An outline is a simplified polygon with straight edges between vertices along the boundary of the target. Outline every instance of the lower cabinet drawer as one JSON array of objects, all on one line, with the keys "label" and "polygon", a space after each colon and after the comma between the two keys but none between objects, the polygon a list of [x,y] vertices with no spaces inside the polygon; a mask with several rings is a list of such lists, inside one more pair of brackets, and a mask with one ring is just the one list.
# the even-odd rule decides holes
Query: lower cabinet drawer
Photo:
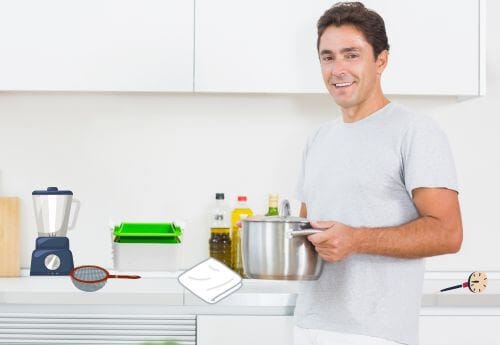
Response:
[{"label": "lower cabinet drawer", "polygon": [[293,344],[293,316],[251,316],[229,315],[198,315],[197,320],[197,345],[288,345]]},{"label": "lower cabinet drawer", "polygon": [[[293,344],[293,316],[257,316],[197,315],[197,345],[251,345],[288,345]],[[419,345],[464,345],[477,344],[500,345],[500,337],[498,333],[500,329],[500,316],[479,316],[469,315],[465,316],[457,315],[444,316],[422,315],[420,319]]]},{"label": "lower cabinet drawer", "polygon": [[419,345],[464,345],[477,344],[500,345],[500,336],[498,335],[500,330],[500,316],[475,316],[471,315],[463,316],[458,315],[448,316],[432,316],[420,316],[420,341]]},{"label": "lower cabinet drawer", "polygon": [[7,344],[11,345],[18,344],[67,344],[78,345],[101,344],[120,344],[141,345],[150,342],[162,342],[171,341],[178,345],[196,345],[196,315],[147,315],[125,314],[67,314],[35,313],[0,313],[0,344]]}]

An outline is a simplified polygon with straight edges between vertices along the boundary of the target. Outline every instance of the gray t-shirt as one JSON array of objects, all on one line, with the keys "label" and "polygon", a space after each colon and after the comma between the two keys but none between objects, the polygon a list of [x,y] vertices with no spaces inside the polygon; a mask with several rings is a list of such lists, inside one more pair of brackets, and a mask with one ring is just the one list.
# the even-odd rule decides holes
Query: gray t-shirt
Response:
[{"label": "gray t-shirt", "polygon": [[[391,103],[365,118],[353,123],[344,123],[340,117],[323,125],[310,136],[304,151],[303,162],[297,187],[297,198],[306,204],[309,220],[335,220],[353,227],[387,227],[400,225],[420,217],[412,199],[412,190],[418,187],[443,187],[458,191],[455,167],[448,141],[445,135],[430,118],[413,112],[398,104]],[[338,262],[325,262],[321,277],[316,281],[302,283],[295,311],[295,322],[299,327],[329,330],[378,337],[413,345],[418,343],[418,318],[421,301],[425,263],[423,259],[405,259],[379,255],[353,254]]]}]

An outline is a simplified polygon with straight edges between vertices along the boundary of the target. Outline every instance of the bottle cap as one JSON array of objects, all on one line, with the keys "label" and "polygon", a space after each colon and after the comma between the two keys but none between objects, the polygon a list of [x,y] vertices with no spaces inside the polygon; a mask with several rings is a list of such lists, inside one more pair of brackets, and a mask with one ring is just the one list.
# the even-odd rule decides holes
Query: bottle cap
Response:
[{"label": "bottle cap", "polygon": [[278,194],[276,193],[273,193],[269,194],[269,207],[278,207]]},{"label": "bottle cap", "polygon": [[245,201],[245,202],[247,201],[247,197],[245,196],[238,196],[237,199],[237,201],[241,202],[239,201]]},{"label": "bottle cap", "polygon": [[224,200],[224,193],[216,193],[216,200]]}]

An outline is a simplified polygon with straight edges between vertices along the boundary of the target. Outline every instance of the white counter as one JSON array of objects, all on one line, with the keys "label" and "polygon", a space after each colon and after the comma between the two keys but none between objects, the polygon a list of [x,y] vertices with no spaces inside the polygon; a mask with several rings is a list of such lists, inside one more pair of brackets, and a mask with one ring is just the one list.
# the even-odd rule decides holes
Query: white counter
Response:
[{"label": "white counter", "polygon": [[[243,286],[236,292],[215,304],[208,304],[185,289],[177,280],[177,275],[161,275],[144,274],[143,278],[136,280],[110,279],[104,288],[95,292],[83,292],[74,287],[69,277],[34,277],[0,278],[0,344],[68,344],[77,345],[121,343],[126,344],[143,345],[145,341],[175,341],[179,344],[201,345],[262,344],[284,345],[290,343],[293,326],[293,312],[300,282],[286,281],[243,280]],[[482,294],[473,294],[466,289],[458,289],[440,294],[439,289],[461,283],[455,279],[426,279],[424,286],[420,316],[420,336],[422,345],[471,344],[470,329],[474,330],[474,341],[478,333],[483,344],[497,344],[496,328],[500,321],[500,280],[491,279],[487,290]],[[269,334],[275,335],[271,342]]]},{"label": "white counter", "polygon": [[[24,306],[46,308],[68,310],[68,305],[72,305],[72,309],[83,311],[88,310],[94,311],[96,307],[107,308],[112,306],[113,310],[130,309],[138,310],[142,308],[149,313],[155,310],[177,314],[234,314],[257,315],[292,315],[299,286],[304,282],[290,281],[277,281],[244,279],[242,288],[216,304],[208,304],[188,291],[177,281],[176,274],[168,276],[147,275],[138,280],[116,279],[109,279],[105,287],[96,292],[83,292],[74,287],[69,277],[34,277],[0,278],[0,310],[10,310]],[[487,290],[481,294],[473,294],[467,289],[457,289],[440,294],[439,289],[458,284],[456,280],[434,279],[425,281],[422,299],[422,312],[433,314],[443,312],[443,308],[448,309],[447,313],[466,313],[465,315],[483,315],[490,312],[500,316],[500,280],[490,280]]]}]

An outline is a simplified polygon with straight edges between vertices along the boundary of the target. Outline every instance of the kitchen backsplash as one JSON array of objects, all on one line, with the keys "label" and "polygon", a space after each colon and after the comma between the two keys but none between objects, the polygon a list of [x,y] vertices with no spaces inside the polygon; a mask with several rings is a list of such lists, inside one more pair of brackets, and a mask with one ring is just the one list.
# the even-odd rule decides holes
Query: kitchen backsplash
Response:
[{"label": "kitchen backsplash", "polygon": [[[117,94],[79,93],[2,93],[0,99],[0,195],[20,196],[21,202],[21,266],[28,267],[36,236],[36,231],[31,194],[32,190],[55,186],[72,190],[82,204],[76,228],[68,233],[76,264],[95,264],[112,267],[110,224],[125,221],[181,220],[186,223],[183,237],[184,269],[192,266],[208,256],[209,214],[215,192],[225,192],[229,202],[234,203],[238,194],[247,194],[250,206],[256,214],[266,212],[268,192],[275,192],[292,200],[293,213],[298,213],[299,202],[292,198],[304,145],[308,134],[321,123],[340,116],[329,95]],[[427,267],[432,270],[500,270],[500,259],[495,262],[488,259],[495,251],[500,235],[491,233],[497,223],[494,215],[498,206],[495,200],[500,191],[494,182],[500,174],[500,162],[494,158],[488,161],[477,157],[497,157],[500,140],[493,129],[500,126],[500,118],[486,109],[497,109],[499,100],[483,98],[460,102],[451,97],[427,98],[400,97],[395,100],[432,114],[449,136],[456,159],[462,190],[461,197],[466,235],[462,251],[459,255],[429,259]],[[482,165],[488,164],[488,169],[476,169]],[[484,107],[485,111],[477,112],[477,107]],[[478,117],[470,116],[472,110]]]}]

